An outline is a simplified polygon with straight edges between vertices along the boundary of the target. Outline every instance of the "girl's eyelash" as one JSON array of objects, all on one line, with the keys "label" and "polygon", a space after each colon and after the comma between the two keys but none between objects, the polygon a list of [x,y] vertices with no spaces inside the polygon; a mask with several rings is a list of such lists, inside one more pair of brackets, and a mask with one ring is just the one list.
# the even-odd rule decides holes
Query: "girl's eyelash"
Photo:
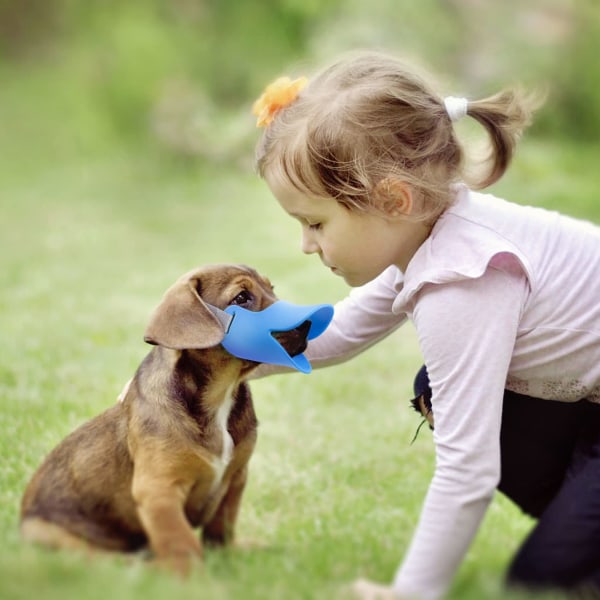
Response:
[{"label": "girl's eyelash", "polygon": [[321,223],[308,223],[308,227],[313,230],[317,230],[321,228]]}]

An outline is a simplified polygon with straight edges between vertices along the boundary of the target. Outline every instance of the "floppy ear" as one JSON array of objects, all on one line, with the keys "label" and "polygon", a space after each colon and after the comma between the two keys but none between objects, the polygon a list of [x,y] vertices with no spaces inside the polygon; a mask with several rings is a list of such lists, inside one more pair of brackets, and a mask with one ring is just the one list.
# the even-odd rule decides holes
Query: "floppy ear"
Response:
[{"label": "floppy ear", "polygon": [[195,287],[196,279],[178,282],[168,290],[159,305],[155,310],[145,331],[144,339],[147,343],[180,350],[189,349],[202,349],[216,346],[223,340],[225,333],[222,325],[201,298]]}]

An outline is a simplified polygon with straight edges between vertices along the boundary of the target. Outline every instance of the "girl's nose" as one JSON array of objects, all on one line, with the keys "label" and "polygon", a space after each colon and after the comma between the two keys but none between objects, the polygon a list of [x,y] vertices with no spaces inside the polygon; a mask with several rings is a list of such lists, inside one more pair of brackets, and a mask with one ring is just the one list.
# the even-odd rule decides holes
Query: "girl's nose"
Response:
[{"label": "girl's nose", "polygon": [[311,231],[308,227],[303,227],[302,232],[302,237],[301,246],[302,252],[306,254],[310,254],[315,253],[319,251],[319,245],[315,242],[313,233]]}]

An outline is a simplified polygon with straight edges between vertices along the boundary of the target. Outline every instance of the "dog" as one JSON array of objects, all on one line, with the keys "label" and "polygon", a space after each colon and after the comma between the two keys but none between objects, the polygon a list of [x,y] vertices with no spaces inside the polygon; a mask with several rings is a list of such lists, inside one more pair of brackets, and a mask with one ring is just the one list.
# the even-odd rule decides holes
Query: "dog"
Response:
[{"label": "dog", "polygon": [[[232,544],[236,521],[247,478],[248,464],[257,440],[257,419],[246,379],[259,363],[234,357],[220,345],[225,329],[206,304],[222,309],[234,304],[253,311],[262,311],[277,300],[270,281],[244,265],[208,265],[186,274],[168,289],[145,330],[145,341],[154,345],[127,386],[122,400],[71,433],[50,453],[29,482],[22,501],[20,530],[24,539],[57,548],[131,552],[148,548],[156,562],[184,575],[188,573],[193,561],[203,557],[203,544],[218,545]],[[278,342],[292,357],[305,351],[309,321],[290,331],[274,334]]]}]

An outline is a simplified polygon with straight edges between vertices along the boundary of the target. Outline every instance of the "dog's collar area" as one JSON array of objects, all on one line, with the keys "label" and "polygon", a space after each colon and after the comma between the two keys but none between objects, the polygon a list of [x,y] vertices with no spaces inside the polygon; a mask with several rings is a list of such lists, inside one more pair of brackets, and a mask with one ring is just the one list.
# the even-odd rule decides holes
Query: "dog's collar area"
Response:
[{"label": "dog's collar area", "polygon": [[221,344],[229,353],[239,358],[258,362],[290,367],[309,374],[313,368],[303,353],[291,356],[272,334],[276,332],[285,332],[295,329],[305,322],[310,320],[310,326],[306,340],[314,339],[323,333],[333,318],[333,306],[325,304],[302,306],[283,301],[278,301],[261,311],[251,311],[242,307],[233,305],[222,310],[208,303],[210,309],[223,326],[225,334]]}]

